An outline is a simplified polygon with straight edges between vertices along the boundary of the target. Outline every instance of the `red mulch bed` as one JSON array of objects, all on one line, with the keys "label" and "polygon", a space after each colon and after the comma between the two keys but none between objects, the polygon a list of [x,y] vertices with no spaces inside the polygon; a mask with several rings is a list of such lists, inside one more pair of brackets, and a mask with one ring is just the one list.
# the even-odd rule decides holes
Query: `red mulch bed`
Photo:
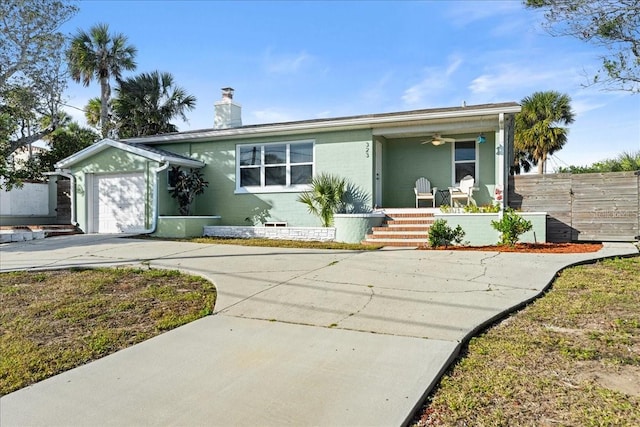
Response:
[{"label": "red mulch bed", "polygon": [[467,251],[488,251],[530,253],[578,253],[597,252],[602,248],[602,243],[519,243],[512,247],[500,245],[474,246],[454,246],[433,248],[425,247],[418,248],[422,250],[444,250]]}]

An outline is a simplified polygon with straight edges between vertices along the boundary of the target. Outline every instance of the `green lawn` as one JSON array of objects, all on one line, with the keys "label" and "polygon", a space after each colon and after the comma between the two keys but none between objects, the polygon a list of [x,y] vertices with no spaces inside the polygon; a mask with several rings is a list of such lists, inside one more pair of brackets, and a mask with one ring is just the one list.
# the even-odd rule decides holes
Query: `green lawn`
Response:
[{"label": "green lawn", "polygon": [[581,426],[640,426],[640,257],[601,261],[597,264],[575,267],[563,271],[547,294],[524,309],[491,328],[482,335],[471,340],[454,367],[445,375],[425,406],[415,418],[414,426],[529,426],[552,425]]},{"label": "green lawn", "polygon": [[0,273],[0,396],[7,393],[140,342],[166,331],[212,313],[216,297],[215,286],[201,277],[183,274],[177,271],[119,268],[115,269],[98,269]]}]

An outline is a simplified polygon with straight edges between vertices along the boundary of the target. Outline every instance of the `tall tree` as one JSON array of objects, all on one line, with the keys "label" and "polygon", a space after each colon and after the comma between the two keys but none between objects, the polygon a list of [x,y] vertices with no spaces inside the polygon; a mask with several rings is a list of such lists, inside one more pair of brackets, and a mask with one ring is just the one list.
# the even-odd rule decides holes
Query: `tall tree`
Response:
[{"label": "tall tree", "polygon": [[[77,7],[67,0],[2,0],[0,4],[0,177],[4,178],[4,188],[20,182],[20,175],[6,161],[9,155],[19,148],[36,141],[54,130],[57,125],[56,119],[61,103],[61,96],[66,84],[66,78],[62,61],[66,37],[59,31],[60,26],[70,19],[77,11]],[[47,116],[53,118],[44,127],[42,118]]]},{"label": "tall tree", "polygon": [[515,122],[515,150],[528,153],[538,167],[538,173],[544,173],[544,166],[548,156],[561,149],[567,141],[568,129],[559,125],[568,125],[574,121],[574,114],[571,108],[571,100],[569,96],[555,91],[546,91],[544,92],[536,92],[521,101],[522,107],[521,112],[516,115]]},{"label": "tall tree", "polygon": [[58,128],[47,137],[47,142],[51,150],[42,153],[38,156],[39,166],[42,171],[50,171],[54,169],[55,163],[89,146],[94,143],[99,139],[99,135],[89,128],[83,127],[74,121],[65,126]]},{"label": "tall tree", "polygon": [[101,93],[100,97],[101,101],[100,128],[103,139],[109,135],[109,102],[111,94],[110,79],[115,79],[118,83],[122,78],[122,71],[127,70],[133,70],[137,67],[134,59],[137,52],[136,48],[128,43],[127,37],[122,34],[110,34],[108,24],[98,24],[90,28],[89,32],[80,29],[72,39],[71,45],[67,52],[67,57],[72,79],[87,86],[95,79],[100,83]]},{"label": "tall tree", "polygon": [[546,26],[552,35],[571,36],[606,49],[608,53],[602,56],[602,69],[593,76],[593,83],[599,84],[606,88],[630,91],[634,93],[640,93],[640,7],[637,0],[524,0],[525,5],[530,8],[545,10]]},{"label": "tall tree", "polygon": [[187,121],[185,113],[195,107],[196,100],[195,96],[189,94],[182,88],[175,85],[173,76],[169,73],[155,71],[122,80],[116,89],[117,95],[113,102],[114,111],[116,116],[119,137],[134,137],[154,135],[165,133],[178,132],[178,127],[170,121],[177,118]]}]

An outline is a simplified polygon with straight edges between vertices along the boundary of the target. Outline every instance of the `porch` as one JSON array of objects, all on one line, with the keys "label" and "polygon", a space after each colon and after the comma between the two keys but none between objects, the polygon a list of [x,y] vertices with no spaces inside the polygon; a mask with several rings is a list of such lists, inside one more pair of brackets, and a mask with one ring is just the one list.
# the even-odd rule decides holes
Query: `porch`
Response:
[{"label": "porch", "polygon": [[[428,245],[428,235],[430,226],[438,219],[443,219],[447,221],[448,226],[454,228],[459,224],[465,233],[463,243],[476,246],[485,245],[495,245],[499,240],[499,232],[492,227],[491,222],[499,219],[499,213],[443,213],[439,208],[392,208],[380,210],[385,213],[385,219],[381,226],[372,228],[371,233],[366,235],[363,244],[379,245],[399,247],[419,247]],[[546,220],[547,214],[543,212],[524,212],[519,214],[525,219],[531,221],[533,226],[532,230],[522,235],[520,241],[528,243],[546,243]]]}]

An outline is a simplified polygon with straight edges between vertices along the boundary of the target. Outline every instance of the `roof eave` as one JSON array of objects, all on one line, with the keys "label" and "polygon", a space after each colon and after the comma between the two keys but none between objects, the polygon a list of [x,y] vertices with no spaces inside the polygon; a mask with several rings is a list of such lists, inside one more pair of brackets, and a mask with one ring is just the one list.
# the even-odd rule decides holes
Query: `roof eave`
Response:
[{"label": "roof eave", "polygon": [[154,161],[161,163],[168,162],[171,164],[194,168],[200,168],[205,166],[205,163],[194,159],[187,159],[157,154],[140,147],[133,146],[109,139],[104,139],[56,163],[54,167],[59,170],[68,168],[74,164],[90,157],[110,147],[117,148],[148,159]]},{"label": "roof eave", "polygon": [[341,119],[297,122],[277,124],[270,124],[236,128],[197,131],[195,132],[178,133],[128,139],[122,139],[130,143],[152,144],[187,141],[230,139],[251,136],[261,136],[282,135],[323,130],[349,130],[371,128],[393,124],[401,125],[410,122],[461,118],[503,113],[508,114],[515,114],[521,111],[520,105],[515,104],[481,108],[472,108],[430,112],[428,111],[410,112],[403,114],[349,117]]}]

